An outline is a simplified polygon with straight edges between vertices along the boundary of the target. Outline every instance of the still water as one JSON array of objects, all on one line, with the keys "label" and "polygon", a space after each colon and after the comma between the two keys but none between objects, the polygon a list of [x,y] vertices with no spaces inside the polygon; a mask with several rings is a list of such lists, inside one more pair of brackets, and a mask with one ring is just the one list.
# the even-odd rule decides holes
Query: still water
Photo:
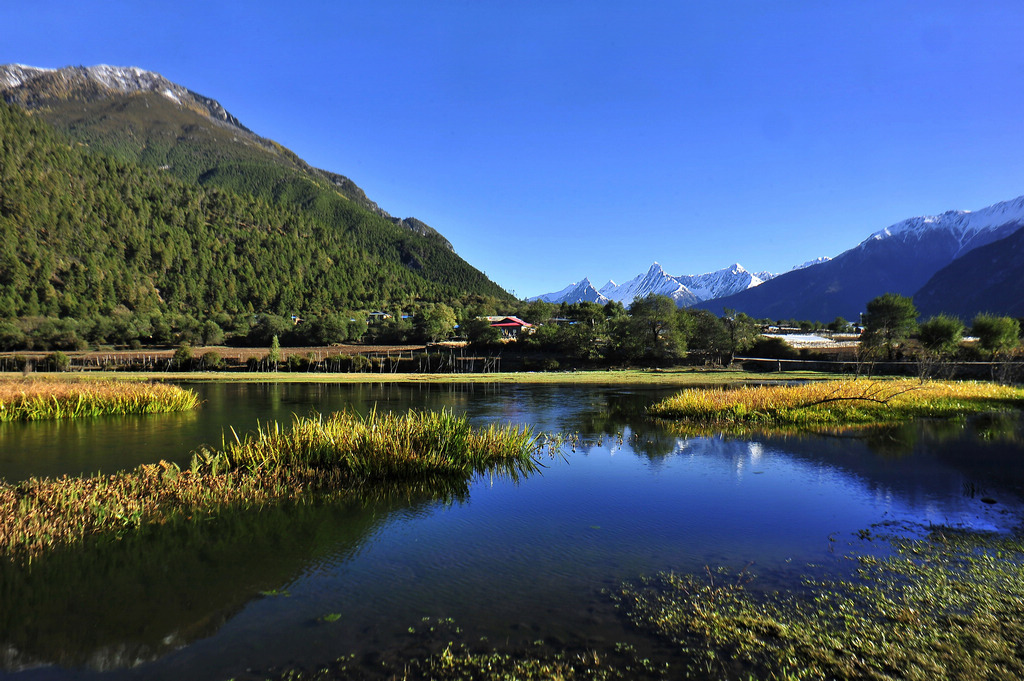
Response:
[{"label": "still water", "polygon": [[669,655],[622,623],[601,589],[662,570],[701,572],[706,566],[749,567],[765,589],[794,586],[810,565],[837,566],[843,552],[866,542],[856,532],[880,522],[943,523],[1006,531],[1018,525],[1024,497],[1024,427],[1013,417],[922,423],[857,436],[677,437],[643,419],[644,407],[670,391],[621,387],[440,385],[196,384],[205,404],[194,414],[0,426],[0,475],[11,481],[31,476],[109,472],[163,459],[187,464],[191,449],[266,422],[346,408],[358,411],[449,408],[479,425],[501,420],[579,436],[579,444],[545,459],[543,472],[524,480],[478,479],[453,500],[402,489],[382,490],[363,501],[229,514],[203,527],[156,532],[95,551],[56,553],[25,569],[0,568],[0,679],[255,679],[265,670],[294,665],[313,667],[350,653],[370,669],[384,656],[421,653],[411,634],[427,618],[452,619],[468,642],[485,637],[497,647],[524,645],[541,639],[554,648],[597,648],[627,641],[652,656]]}]

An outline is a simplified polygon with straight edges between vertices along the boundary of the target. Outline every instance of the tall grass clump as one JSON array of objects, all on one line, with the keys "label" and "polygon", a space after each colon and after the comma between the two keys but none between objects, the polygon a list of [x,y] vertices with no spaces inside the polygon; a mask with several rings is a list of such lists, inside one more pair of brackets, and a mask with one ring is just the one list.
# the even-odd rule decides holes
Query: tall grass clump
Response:
[{"label": "tall grass clump", "polygon": [[0,422],[76,418],[115,414],[142,414],[192,410],[200,404],[197,394],[193,391],[170,385],[125,381],[66,381],[44,380],[15,380],[0,382]]},{"label": "tall grass clump", "polygon": [[330,415],[296,419],[291,428],[286,429],[276,422],[258,428],[257,432],[242,439],[224,440],[220,451],[201,450],[199,456],[227,469],[266,470],[297,466],[315,469],[329,469],[360,480],[391,480],[444,475],[468,476],[474,473],[495,471],[515,475],[534,471],[537,465],[534,456],[540,443],[529,427],[493,424],[483,429],[472,429],[466,418],[447,411],[431,412],[409,412],[402,415],[373,412],[364,418],[344,410]]},{"label": "tall grass clump", "polygon": [[1024,407],[1024,390],[989,383],[967,382],[921,382],[914,380],[873,381],[850,380],[815,382],[797,385],[744,387],[726,390],[708,389],[688,389],[651,406],[647,412],[652,416],[699,426],[753,428],[822,428],[893,423],[919,417],[946,418],[993,410]]},{"label": "tall grass clump", "polygon": [[289,430],[274,422],[243,438],[225,439],[221,449],[203,447],[195,452],[188,468],[165,462],[111,475],[81,478],[31,479],[13,485],[0,481],[0,554],[28,560],[46,551],[100,537],[116,537],[146,526],[178,522],[198,522],[227,509],[249,508],[289,500],[304,502],[341,497],[357,489],[362,497],[393,482],[413,489],[434,490],[447,498],[464,487],[474,473],[493,473],[517,478],[536,470],[540,441],[527,426],[494,425],[474,430],[465,419],[447,412],[412,412],[402,415],[372,413],[364,418],[344,411],[330,416],[297,419]]}]

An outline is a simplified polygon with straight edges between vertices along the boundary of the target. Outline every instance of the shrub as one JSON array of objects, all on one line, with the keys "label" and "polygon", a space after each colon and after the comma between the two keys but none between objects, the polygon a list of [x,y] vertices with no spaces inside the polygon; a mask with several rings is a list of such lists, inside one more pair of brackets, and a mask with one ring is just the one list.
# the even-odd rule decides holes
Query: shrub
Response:
[{"label": "shrub", "polygon": [[193,350],[190,344],[184,343],[175,350],[172,360],[174,368],[181,370],[187,370],[191,368],[193,361]]},{"label": "shrub", "polygon": [[47,356],[46,361],[46,365],[53,371],[63,372],[70,370],[70,359],[64,352],[56,351]]},{"label": "shrub", "polygon": [[208,370],[218,370],[223,368],[225,363],[224,359],[217,351],[208,351],[202,355],[200,362],[202,367]]}]

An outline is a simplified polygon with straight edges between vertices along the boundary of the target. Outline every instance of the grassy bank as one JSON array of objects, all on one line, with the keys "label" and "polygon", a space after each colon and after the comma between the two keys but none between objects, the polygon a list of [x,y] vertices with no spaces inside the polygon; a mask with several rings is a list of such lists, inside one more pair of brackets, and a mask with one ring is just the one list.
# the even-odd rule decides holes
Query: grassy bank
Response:
[{"label": "grassy bank", "polygon": [[[736,384],[754,381],[807,381],[839,378],[837,374],[806,371],[771,373],[687,367],[666,369],[633,369],[586,371],[541,372],[445,373],[396,373],[360,372],[347,373],[263,372],[135,372],[89,372],[86,376],[110,379],[130,377],[141,380],[164,381],[345,383],[483,383],[532,384],[649,385],[681,385]],[[35,374],[44,381],[53,376],[59,380],[59,374]],[[8,373],[7,377],[16,378],[22,374]]]},{"label": "grassy bank", "polygon": [[711,677],[777,679],[892,679],[967,680],[1024,678],[1024,622],[1019,613],[1024,598],[1024,541],[1018,536],[1006,537],[935,528],[925,540],[891,539],[894,555],[885,559],[863,554],[851,556],[857,566],[852,578],[806,580],[807,595],[754,592],[747,576],[710,571],[700,576],[665,573],[624,586],[614,597],[632,623],[677,647],[688,659],[700,661],[692,668]]},{"label": "grassy bank", "polygon": [[791,386],[742,387],[728,390],[712,389],[687,389],[650,407],[648,411],[654,417],[678,421],[691,425],[726,429],[761,428],[824,428],[895,423],[918,417],[947,418],[1000,409],[1024,407],[1024,390],[987,383],[963,382],[920,382],[912,380],[875,381],[867,380],[823,381]]},{"label": "grassy bank", "polygon": [[314,499],[319,495],[339,495],[370,482],[407,481],[438,481],[449,489],[453,481],[463,485],[475,472],[520,476],[535,470],[540,441],[527,427],[495,426],[484,429],[472,429],[465,418],[447,413],[411,412],[403,416],[373,414],[363,417],[341,412],[326,418],[297,419],[289,430],[275,423],[262,428],[259,433],[223,443],[222,448],[202,448],[194,454],[188,470],[163,462],[112,475],[83,478],[32,479],[13,485],[0,482],[0,554],[28,559],[53,547],[72,545],[97,536],[115,537],[148,525],[186,520],[197,522],[226,508],[257,506],[276,501]]},{"label": "grassy bank", "polygon": [[140,381],[29,379],[0,380],[0,422],[34,420],[74,418],[114,414],[140,414],[188,410],[196,408],[200,402],[193,391],[174,386],[148,383]]}]

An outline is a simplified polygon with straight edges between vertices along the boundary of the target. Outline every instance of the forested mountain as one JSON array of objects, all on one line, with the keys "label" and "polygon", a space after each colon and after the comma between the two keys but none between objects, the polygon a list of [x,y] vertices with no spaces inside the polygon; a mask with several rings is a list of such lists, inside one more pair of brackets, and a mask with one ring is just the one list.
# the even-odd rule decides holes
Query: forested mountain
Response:
[{"label": "forested mountain", "polygon": [[[141,69],[98,67],[45,70],[11,65],[0,67],[0,92],[6,101],[30,112],[35,122],[8,108],[3,112],[2,238],[19,249],[4,251],[0,315],[99,313],[119,304],[134,308],[150,305],[205,314],[220,310],[316,313],[331,309],[381,306],[406,299],[451,300],[474,294],[511,300],[511,296],[459,257],[445,238],[420,220],[394,218],[378,207],[349,178],[311,167],[283,146],[252,133],[215,101]],[[57,129],[53,133],[38,118]]]},{"label": "forested mountain", "polygon": [[[201,321],[219,315],[245,315],[249,313],[320,314],[341,309],[358,309],[411,299],[455,300],[472,293],[508,296],[441,244],[396,225],[344,199],[333,202],[324,194],[312,195],[309,210],[295,211],[288,205],[218,187],[187,182],[161,171],[95,152],[64,137],[42,121],[8,105],[0,103],[0,317],[38,316],[84,318],[117,314],[189,314]],[[341,215],[350,219],[342,224],[329,218]],[[424,277],[428,265],[436,270]]]}]

